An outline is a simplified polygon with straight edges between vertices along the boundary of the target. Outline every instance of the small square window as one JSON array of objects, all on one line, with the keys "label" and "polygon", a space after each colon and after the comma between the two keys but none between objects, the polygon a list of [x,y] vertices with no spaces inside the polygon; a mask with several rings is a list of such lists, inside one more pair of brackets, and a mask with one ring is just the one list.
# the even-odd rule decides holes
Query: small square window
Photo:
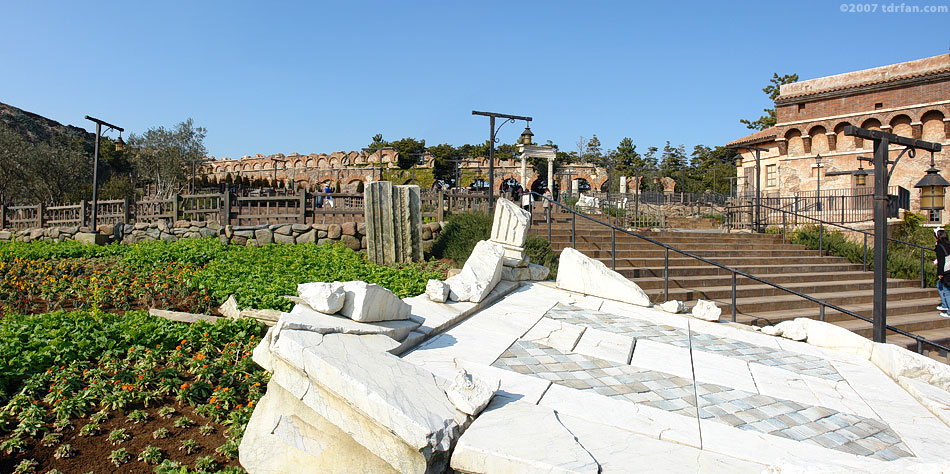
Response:
[{"label": "small square window", "polygon": [[777,165],[766,165],[766,175],[767,187],[776,187],[778,183],[777,182]]},{"label": "small square window", "polygon": [[941,223],[942,221],[942,214],[941,210],[929,210],[929,222],[936,223]]},{"label": "small square window", "polygon": [[879,110],[883,108],[883,103],[879,102],[880,103],[875,103],[874,108],[875,110]]},{"label": "small square window", "polygon": [[805,110],[805,104],[801,103],[803,104],[798,104],[798,111],[801,112]]}]

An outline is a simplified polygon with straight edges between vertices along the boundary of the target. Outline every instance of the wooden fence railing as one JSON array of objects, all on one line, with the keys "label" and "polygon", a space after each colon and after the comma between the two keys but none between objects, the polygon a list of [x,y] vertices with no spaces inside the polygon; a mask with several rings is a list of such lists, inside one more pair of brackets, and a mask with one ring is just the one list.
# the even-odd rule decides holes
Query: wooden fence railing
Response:
[{"label": "wooden fence railing", "polygon": [[[279,195],[249,196],[232,193],[208,194],[180,194],[169,197],[148,196],[139,200],[103,200],[98,202],[98,225],[108,224],[186,220],[216,222],[222,225],[249,225],[287,223],[300,223],[304,224],[358,222],[363,220],[363,195],[346,193],[312,193],[301,191]],[[92,204],[88,200],[73,204],[0,206],[0,228],[22,229],[55,226],[91,226]],[[424,219],[440,221],[450,214],[461,212],[488,212],[487,195],[474,193],[453,193],[441,191],[422,191],[422,214]]]}]

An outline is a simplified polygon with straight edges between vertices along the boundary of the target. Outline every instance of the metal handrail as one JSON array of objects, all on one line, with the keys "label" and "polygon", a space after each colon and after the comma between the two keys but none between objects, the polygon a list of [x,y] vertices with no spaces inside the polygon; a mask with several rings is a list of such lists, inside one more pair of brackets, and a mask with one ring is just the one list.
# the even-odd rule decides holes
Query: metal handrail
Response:
[{"label": "metal handrail", "polygon": [[[529,192],[534,196],[549,202],[549,206],[555,206],[571,214],[571,242],[573,248],[576,240],[576,219],[578,215],[595,223],[611,228],[612,256],[615,255],[616,235],[618,231],[659,246],[665,249],[664,279],[664,298],[669,299],[669,255],[671,251],[730,272],[732,273],[732,322],[736,322],[736,277],[739,275],[805,299],[819,305],[819,320],[824,322],[825,308],[830,308],[841,313],[873,324],[873,320],[869,318],[825,301],[769,281],[734,268],[693,254],[647,237],[607,223],[576,211],[560,203],[535,192]],[[892,326],[886,325],[885,329],[913,339],[917,342],[917,352],[922,353],[924,343],[937,349],[950,352],[950,347],[945,346],[917,335]],[[616,270],[616,258],[612,257],[612,269]],[[549,237],[551,230],[551,218],[547,221]]]},{"label": "metal handrail", "polygon": [[[760,207],[776,211],[782,212],[783,226],[783,244],[786,240],[786,229],[787,225],[785,216],[788,214],[818,222],[819,224],[819,252],[823,252],[823,226],[827,225],[841,228],[849,231],[863,234],[864,243],[863,262],[864,271],[867,271],[867,257],[868,249],[867,240],[869,235],[873,235],[872,233],[862,230],[827,221],[817,218],[770,206],[763,204],[759,204]],[[925,265],[924,250],[936,253],[935,249],[919,245],[915,243],[889,237],[887,237],[887,241],[918,248],[921,252],[920,280],[921,288],[926,288]],[[753,203],[746,205],[740,205],[728,206],[726,210],[750,207],[749,208],[756,206]]]}]

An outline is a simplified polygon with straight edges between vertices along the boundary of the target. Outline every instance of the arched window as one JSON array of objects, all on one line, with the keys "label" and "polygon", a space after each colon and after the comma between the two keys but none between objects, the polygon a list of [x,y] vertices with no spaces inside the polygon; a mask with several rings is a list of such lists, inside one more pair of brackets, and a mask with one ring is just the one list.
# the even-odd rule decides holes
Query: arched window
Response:
[{"label": "arched window", "polygon": [[941,142],[945,140],[946,138],[945,126],[943,120],[945,115],[939,111],[929,111],[922,116],[921,121],[923,124],[922,139],[928,141]]},{"label": "arched window", "polygon": [[789,156],[804,155],[804,145],[801,132],[795,128],[787,132],[785,136],[787,143]]},{"label": "arched window", "polygon": [[810,130],[809,134],[811,138],[811,154],[823,153],[829,151],[829,146],[826,134],[826,129],[822,126],[815,126]]}]

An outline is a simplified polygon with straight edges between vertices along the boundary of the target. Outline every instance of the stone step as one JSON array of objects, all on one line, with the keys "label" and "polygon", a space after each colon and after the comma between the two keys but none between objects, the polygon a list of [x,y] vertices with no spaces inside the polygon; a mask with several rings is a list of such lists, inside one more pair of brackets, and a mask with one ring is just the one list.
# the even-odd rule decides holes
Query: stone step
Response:
[{"label": "stone step", "polygon": [[[872,281],[872,274],[868,272],[861,272],[848,271],[844,272],[832,272],[814,273],[810,272],[779,274],[770,275],[768,280],[774,283],[783,284],[807,281],[815,282],[830,281]],[[719,275],[681,276],[670,279],[670,288],[676,288],[693,289],[720,286],[731,286],[731,274]],[[649,293],[651,289],[662,289],[664,285],[664,278],[660,277],[642,277],[632,280]],[[760,283],[746,277],[737,276],[736,281],[737,285],[756,285]],[[919,281],[909,280],[895,280],[902,282],[907,282],[908,286],[919,286]]]},{"label": "stone step", "polygon": [[[778,283],[785,287],[804,294],[833,294],[841,292],[852,292],[868,290],[873,285],[873,280],[863,279],[852,280],[804,281]],[[695,301],[699,299],[731,301],[732,291],[732,285],[714,286],[699,288],[686,288],[675,286],[671,280],[669,291],[669,299],[675,299],[683,301]],[[783,296],[790,294],[785,291],[766,284],[761,284],[749,279],[744,280],[746,284],[740,284],[737,278],[736,293],[737,303],[741,304],[742,300],[746,298],[769,296]],[[913,288],[920,289],[919,282],[899,279],[887,279],[888,288]],[[658,287],[646,288],[640,285],[648,295],[663,295],[662,279]]]},{"label": "stone step", "polygon": [[[763,264],[757,265],[742,265],[735,267],[736,270],[768,280],[770,275],[789,273],[805,273],[809,271],[820,272],[844,272],[848,271],[859,272],[863,269],[860,264],[840,263],[818,263],[814,264],[792,266]],[[703,265],[681,266],[670,266],[669,271],[671,277],[711,275],[732,275],[731,271],[704,264]],[[635,279],[643,277],[664,277],[664,266],[650,267],[629,267],[617,266],[616,271],[630,279]]]},{"label": "stone step", "polygon": [[[749,243],[722,243],[714,241],[708,241],[674,245],[668,244],[676,248],[688,251],[704,249],[715,250],[745,250],[750,248]],[[582,252],[591,249],[610,250],[613,243],[608,239],[577,237],[573,247]],[[618,250],[662,250],[663,247],[648,241],[639,239],[635,241],[626,241],[618,240],[614,244]],[[811,250],[799,245],[766,242],[762,243],[757,242],[752,248],[759,250],[796,250],[818,254],[818,250]],[[572,246],[569,238],[565,240],[551,240],[552,248],[558,250]]]},{"label": "stone step", "polygon": [[[794,295],[737,299],[737,315],[744,315],[748,317],[763,317],[773,322],[801,317],[819,318],[819,309],[816,303]],[[925,313],[934,310],[938,298],[935,289],[896,288],[887,290],[888,301],[887,310],[888,317],[902,314]],[[853,312],[870,317],[873,309],[873,291],[865,291],[832,293],[817,293],[810,296]],[[825,312],[825,319],[830,322],[849,320],[851,316],[826,307]],[[731,315],[731,302],[729,298],[715,300],[723,310],[724,319]]]},{"label": "stone step", "polygon": [[[738,257],[761,258],[810,256],[817,256],[816,251],[797,249],[775,248],[756,249],[718,248],[704,248],[700,249],[686,249],[689,253],[713,260],[720,258]],[[661,257],[666,253],[664,249],[651,244],[651,248],[640,248],[634,249],[617,247],[616,258]],[[609,244],[606,249],[595,249],[589,248],[577,249],[590,257],[600,259],[610,259],[612,253]],[[671,255],[679,255],[671,251]]]},{"label": "stone step", "polygon": [[[809,256],[792,256],[763,258],[759,257],[721,257],[709,260],[726,266],[738,268],[743,266],[764,265],[809,266],[822,263],[850,264],[849,260],[843,257],[824,257],[816,255]],[[667,263],[667,259],[661,255],[655,257],[615,258],[617,267],[662,267]],[[683,256],[674,252],[670,252],[668,263],[670,267],[679,266],[712,266],[692,257]],[[609,266],[612,264],[612,259],[608,257],[597,258]]]}]

